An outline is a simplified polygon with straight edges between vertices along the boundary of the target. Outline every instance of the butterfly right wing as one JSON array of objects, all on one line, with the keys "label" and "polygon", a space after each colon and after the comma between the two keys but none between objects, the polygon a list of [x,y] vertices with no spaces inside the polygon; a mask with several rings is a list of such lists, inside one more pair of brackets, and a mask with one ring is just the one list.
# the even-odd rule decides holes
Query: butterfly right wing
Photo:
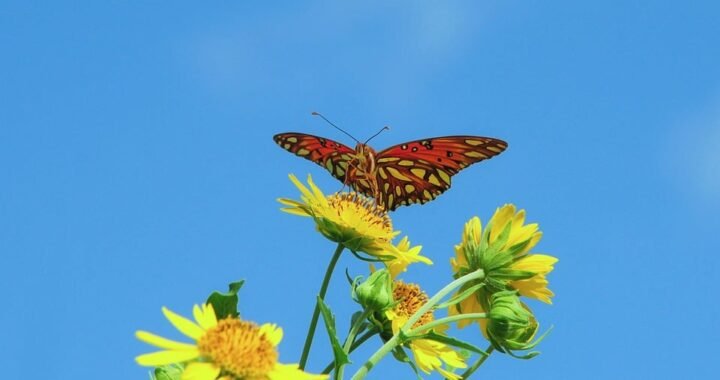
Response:
[{"label": "butterfly right wing", "polygon": [[341,143],[325,138],[302,133],[288,132],[277,134],[273,137],[274,141],[282,148],[300,157],[310,160],[323,167],[330,172],[332,176],[336,178],[345,184],[348,167],[355,154],[355,150]]}]

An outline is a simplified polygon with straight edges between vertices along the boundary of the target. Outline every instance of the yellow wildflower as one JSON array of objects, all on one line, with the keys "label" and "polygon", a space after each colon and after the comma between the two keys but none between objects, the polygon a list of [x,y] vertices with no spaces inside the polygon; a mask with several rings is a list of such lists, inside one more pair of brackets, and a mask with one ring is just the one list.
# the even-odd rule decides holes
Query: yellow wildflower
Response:
[{"label": "yellow wildflower", "polygon": [[[429,339],[415,339],[406,344],[413,355],[414,361],[419,369],[428,375],[435,370],[447,379],[458,380],[460,376],[444,368],[443,364],[456,368],[466,368],[467,366],[462,356],[448,345]],[[428,296],[415,284],[407,284],[401,281],[395,281],[393,285],[393,297],[397,304],[391,309],[385,310],[384,315],[390,323],[392,331],[384,332],[385,336],[397,334],[400,329],[409,319],[417,311],[428,302]],[[411,328],[418,328],[434,320],[433,311],[427,311]],[[448,326],[434,329],[441,334]]]},{"label": "yellow wildflower", "polygon": [[320,233],[331,241],[339,243],[354,252],[364,252],[380,259],[393,266],[393,270],[398,272],[403,271],[410,263],[419,262],[431,264],[430,260],[419,255],[420,245],[411,248],[406,236],[396,247],[391,241],[401,232],[393,230],[392,222],[387,212],[373,200],[355,192],[331,194],[327,196],[315,185],[310,176],[308,176],[308,188],[291,174],[290,179],[301,192],[301,201],[283,198],[277,200],[285,206],[282,210],[289,213],[313,218]]},{"label": "yellow wildflower", "polygon": [[260,326],[252,322],[230,317],[218,321],[212,305],[208,304],[201,306],[195,305],[193,309],[194,322],[163,307],[162,310],[167,319],[183,334],[192,339],[195,343],[186,343],[167,339],[145,331],[136,331],[136,337],[140,340],[164,350],[136,356],[137,363],[143,366],[160,366],[176,363],[187,362],[181,380],[232,380],[236,379],[249,380],[311,380],[326,379],[328,375],[315,375],[306,373],[299,369],[297,364],[279,364],[277,347],[283,336],[283,330],[274,324],[264,324]]},{"label": "yellow wildflower", "polygon": [[[456,257],[450,260],[456,278],[481,268],[485,273],[484,286],[475,293],[449,309],[451,315],[463,313],[483,313],[488,309],[489,297],[495,292],[505,290],[516,290],[523,296],[540,300],[550,304],[553,293],[548,288],[547,276],[552,270],[557,258],[547,255],[529,253],[541,239],[542,235],[536,223],[525,224],[525,210],[517,211],[515,205],[507,204],[497,209],[484,231],[479,217],[474,217],[467,222],[464,229],[461,243],[455,247]],[[484,334],[486,332],[486,320],[478,320]],[[465,327],[473,321],[463,320],[458,323],[459,327]],[[480,282],[470,282],[458,291],[460,292]]]}]

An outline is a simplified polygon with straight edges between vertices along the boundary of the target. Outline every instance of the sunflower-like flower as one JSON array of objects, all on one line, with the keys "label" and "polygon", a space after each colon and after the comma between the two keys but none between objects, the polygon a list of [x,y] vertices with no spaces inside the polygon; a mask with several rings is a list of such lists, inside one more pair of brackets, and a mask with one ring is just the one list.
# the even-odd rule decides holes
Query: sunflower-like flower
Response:
[{"label": "sunflower-like flower", "polygon": [[404,271],[408,264],[415,262],[432,263],[429,259],[419,255],[420,245],[411,248],[406,236],[397,246],[392,244],[392,240],[401,232],[393,230],[392,222],[386,211],[373,200],[355,192],[336,193],[326,196],[315,184],[308,175],[308,188],[292,174],[288,177],[301,192],[301,201],[283,198],[277,200],[285,206],[282,210],[291,214],[310,217],[315,221],[317,230],[329,240],[339,243],[354,252],[364,252],[385,261],[387,265],[392,265],[394,271]]},{"label": "sunflower-like flower", "polygon": [[[553,292],[548,289],[547,275],[552,271],[557,258],[547,255],[529,253],[543,236],[536,223],[525,224],[525,210],[516,211],[515,205],[507,204],[497,209],[484,231],[479,217],[474,217],[467,222],[464,229],[461,243],[455,247],[456,255],[451,261],[456,278],[479,269],[485,271],[485,279],[468,283],[458,291],[463,291],[484,281],[485,285],[475,293],[450,308],[450,315],[464,313],[482,313],[486,311],[493,293],[504,290],[517,290],[520,295],[550,304]],[[486,320],[478,320],[486,337]],[[467,320],[459,321],[459,327],[465,327],[473,321]]]},{"label": "sunflower-like flower", "polygon": [[[443,364],[455,368],[466,368],[465,358],[448,345],[429,339],[413,339],[406,344],[412,353],[414,361],[419,369],[428,375],[435,370],[447,379],[458,380],[460,376],[443,367]],[[395,305],[380,314],[380,321],[384,326],[383,337],[388,338],[399,332],[401,328],[415,312],[428,302],[428,296],[418,285],[396,280],[393,284],[393,297]],[[428,311],[410,328],[422,330],[422,326],[434,320],[434,315],[432,311]],[[434,328],[436,333],[443,333],[447,326]]]},{"label": "sunflower-like flower", "polygon": [[273,324],[264,324],[260,326],[251,322],[232,317],[218,320],[211,304],[201,306],[195,305],[193,309],[194,322],[163,307],[162,311],[171,324],[182,333],[196,342],[186,343],[167,339],[145,331],[136,331],[136,337],[140,340],[164,350],[136,356],[137,363],[143,366],[162,366],[174,363],[187,363],[182,374],[181,380],[313,380],[326,379],[328,375],[316,375],[307,373],[299,369],[297,364],[279,364],[277,346],[281,340],[283,333],[282,329]]}]

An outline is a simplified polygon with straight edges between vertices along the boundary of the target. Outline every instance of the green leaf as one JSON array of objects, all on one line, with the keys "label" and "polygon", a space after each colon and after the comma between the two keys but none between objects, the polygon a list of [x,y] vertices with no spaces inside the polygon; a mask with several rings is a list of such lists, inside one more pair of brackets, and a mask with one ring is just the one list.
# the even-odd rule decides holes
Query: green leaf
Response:
[{"label": "green leaf", "polygon": [[358,335],[365,331],[370,325],[367,321],[359,321],[358,319],[362,317],[364,313],[361,311],[357,311],[359,312],[356,312],[351,316],[351,320],[349,329],[350,329],[357,323],[361,323],[361,327],[358,330],[357,335]]},{"label": "green leaf", "polygon": [[229,283],[229,291],[226,293],[215,291],[208,297],[207,302],[211,304],[213,307],[218,320],[228,317],[235,317],[239,316],[238,307],[238,292],[244,284],[244,280],[238,280],[240,281]]},{"label": "green leaf", "polygon": [[419,339],[428,339],[470,351],[471,351],[485,356],[489,354],[483,350],[472,344],[458,339],[443,335],[438,334],[433,331],[431,331],[424,334],[416,336],[411,337],[412,340]]},{"label": "green leaf", "polygon": [[348,355],[344,350],[337,335],[335,320],[334,316],[328,307],[320,297],[317,297],[317,301],[324,321],[324,324],[328,333],[333,352],[335,369],[337,370],[338,367],[350,363]]}]

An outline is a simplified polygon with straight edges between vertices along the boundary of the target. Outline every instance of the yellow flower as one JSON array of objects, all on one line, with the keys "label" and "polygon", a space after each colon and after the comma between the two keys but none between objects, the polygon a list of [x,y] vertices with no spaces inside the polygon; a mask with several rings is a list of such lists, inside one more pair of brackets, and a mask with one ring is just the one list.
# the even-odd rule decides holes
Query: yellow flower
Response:
[{"label": "yellow flower", "polygon": [[[552,270],[557,258],[547,255],[529,253],[537,244],[542,236],[537,223],[525,224],[525,210],[517,211],[515,205],[507,204],[497,209],[484,230],[479,217],[474,217],[467,222],[464,229],[461,243],[455,247],[456,257],[450,260],[456,278],[479,269],[485,271],[484,287],[449,309],[451,315],[466,313],[483,313],[488,309],[489,297],[495,292],[505,290],[516,290],[523,296],[550,303],[553,292],[548,289],[548,281],[546,277]],[[479,281],[467,283],[458,293],[479,283]],[[465,327],[473,321],[464,320],[458,323],[459,328]],[[484,334],[486,331],[486,320],[478,320]]]},{"label": "yellow flower", "polygon": [[315,185],[310,176],[308,176],[309,189],[292,174],[288,177],[301,192],[301,201],[283,198],[277,200],[285,206],[282,210],[289,213],[313,218],[320,233],[331,241],[339,243],[354,252],[364,252],[383,260],[397,272],[404,271],[408,264],[415,262],[432,263],[428,258],[420,256],[420,245],[411,248],[406,236],[396,247],[391,241],[401,232],[393,230],[392,222],[386,211],[371,199],[354,192],[348,193],[338,193],[327,196]]},{"label": "yellow flower", "polygon": [[212,305],[208,304],[201,306],[195,305],[193,309],[194,322],[163,307],[162,310],[167,319],[183,334],[195,341],[194,343],[177,342],[145,331],[136,331],[136,337],[140,340],[164,350],[141,355],[136,358],[137,363],[143,366],[161,366],[175,363],[188,362],[182,375],[182,380],[307,380],[326,379],[328,375],[315,375],[306,373],[299,369],[297,364],[278,364],[277,346],[283,337],[282,329],[273,324],[258,325],[254,323],[230,317],[218,321]]},{"label": "yellow flower", "polygon": [[[417,367],[426,374],[430,374],[433,370],[439,372],[447,379],[458,380],[460,376],[444,368],[442,363],[455,368],[467,368],[463,357],[453,349],[445,344],[429,339],[416,339],[409,342],[408,346],[412,353]],[[384,316],[390,323],[392,334],[388,331],[384,334],[385,336],[397,334],[400,329],[414,313],[418,311],[428,300],[428,296],[415,284],[407,284],[401,281],[395,281],[393,285],[393,297],[397,304],[391,309],[384,312]],[[434,320],[434,314],[430,311],[423,315],[411,328],[418,328]],[[442,333],[448,326],[441,328],[436,328],[436,333]]]},{"label": "yellow flower", "polygon": [[425,264],[432,265],[432,261],[428,258],[420,255],[421,246],[417,246],[411,247],[410,242],[407,236],[406,236],[395,246],[393,258],[384,262],[387,266],[392,278],[395,278],[400,272],[405,272],[408,265],[415,262],[421,262]]}]

